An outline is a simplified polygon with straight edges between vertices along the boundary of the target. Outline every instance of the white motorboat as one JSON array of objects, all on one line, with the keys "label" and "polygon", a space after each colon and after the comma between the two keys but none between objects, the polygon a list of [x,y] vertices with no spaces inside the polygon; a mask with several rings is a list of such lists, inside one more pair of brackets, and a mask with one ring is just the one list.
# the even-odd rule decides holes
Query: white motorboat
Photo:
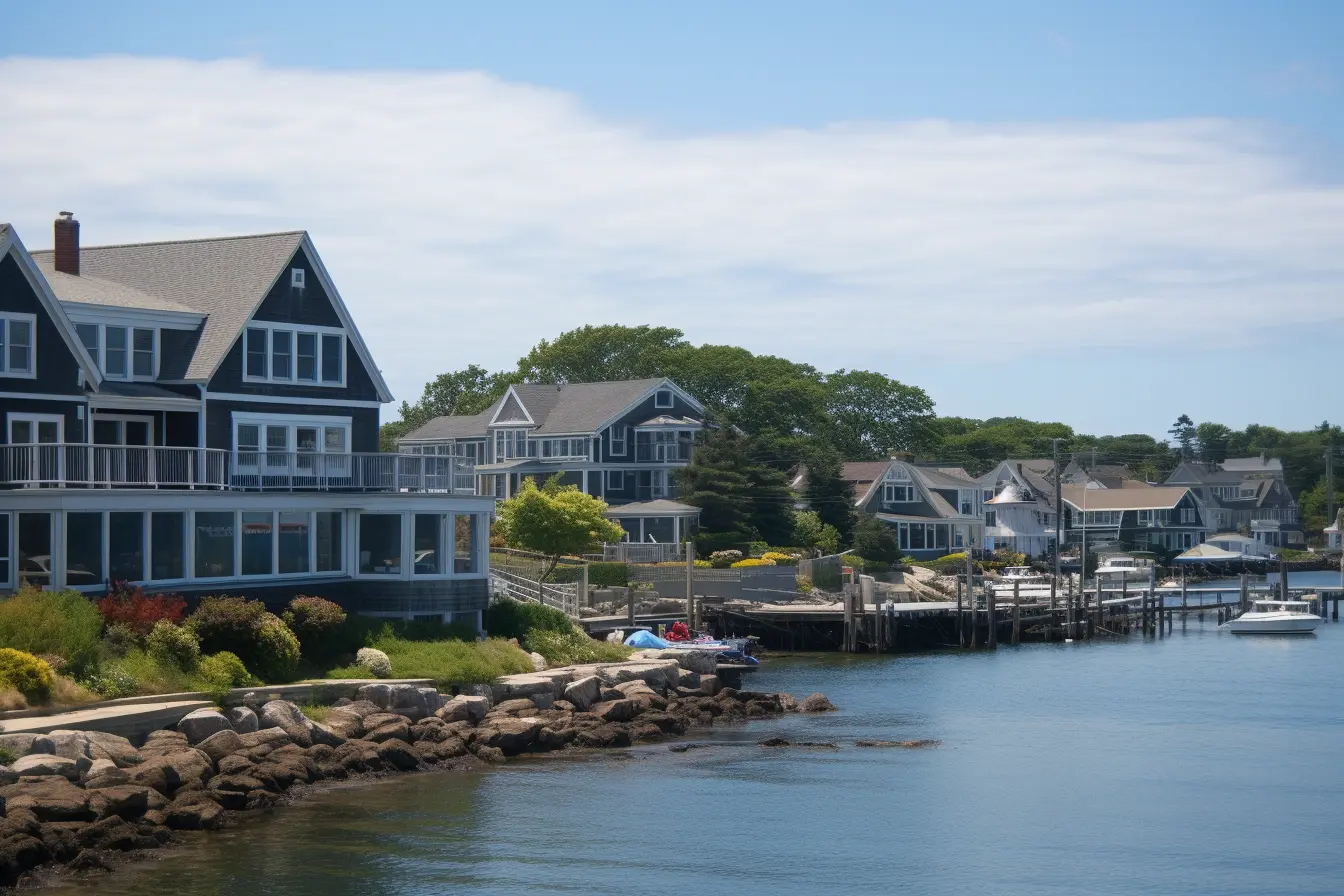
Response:
[{"label": "white motorboat", "polygon": [[1310,603],[1306,601],[1263,599],[1254,601],[1251,610],[1219,627],[1235,634],[1301,634],[1312,633],[1323,620],[1318,616],[1310,612]]},{"label": "white motorboat", "polygon": [[996,595],[1003,594],[1010,595],[1016,590],[1020,597],[1045,595],[1049,594],[1049,577],[1030,568],[1022,565],[1021,567],[1005,567],[998,578],[990,582],[990,586]]},{"label": "white motorboat", "polygon": [[1096,570],[1096,577],[1101,580],[1104,588],[1126,581],[1138,584],[1147,579],[1152,562],[1145,559],[1126,555],[1109,555],[1104,557]]}]

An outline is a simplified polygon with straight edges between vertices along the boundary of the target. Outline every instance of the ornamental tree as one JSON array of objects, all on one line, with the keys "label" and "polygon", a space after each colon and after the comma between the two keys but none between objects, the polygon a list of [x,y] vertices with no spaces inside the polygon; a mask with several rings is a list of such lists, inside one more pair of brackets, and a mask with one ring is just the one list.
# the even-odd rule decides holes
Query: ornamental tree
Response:
[{"label": "ornamental tree", "polygon": [[608,505],[602,500],[581,492],[574,486],[561,486],[557,474],[539,488],[531,478],[524,481],[518,494],[498,506],[498,523],[509,546],[542,554],[547,558],[548,564],[539,581],[546,581],[562,556],[583,554],[608,542],[618,542],[625,533],[621,526],[604,517]]}]

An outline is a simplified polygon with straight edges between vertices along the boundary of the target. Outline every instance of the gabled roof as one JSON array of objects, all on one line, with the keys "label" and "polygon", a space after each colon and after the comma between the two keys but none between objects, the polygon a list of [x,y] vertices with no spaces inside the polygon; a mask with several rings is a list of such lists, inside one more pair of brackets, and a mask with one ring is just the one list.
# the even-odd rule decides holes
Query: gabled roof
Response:
[{"label": "gabled roof", "polygon": [[[495,418],[508,402],[515,401],[533,422],[535,435],[588,435],[598,432],[617,420],[660,388],[670,387],[695,409],[704,411],[698,402],[665,377],[636,380],[558,384],[515,384],[483,414],[439,417],[405,435],[402,440],[409,442],[458,438],[484,437],[489,426],[516,426],[520,423]],[[680,421],[686,425],[701,425],[701,421],[689,420]]]},{"label": "gabled roof", "polygon": [[[390,401],[392,396],[309,238],[303,230],[275,233],[175,241],[80,247],[80,276],[58,275],[71,301],[177,311],[187,310],[207,315],[184,379],[207,382],[212,377],[242,331],[297,252],[303,249],[358,355],[364,363],[383,401]],[[47,249],[33,255],[44,270],[51,270],[53,251]],[[68,281],[90,281],[86,287]]]},{"label": "gabled roof", "polygon": [[1264,473],[1268,472],[1283,473],[1283,468],[1281,460],[1277,458],[1267,458],[1263,456],[1241,458],[1227,458],[1219,466],[1224,470],[1230,472]]},{"label": "gabled roof", "polygon": [[1161,510],[1175,508],[1190,490],[1185,487],[1108,488],[1089,488],[1079,485],[1064,485],[1063,490],[1064,501],[1075,509],[1091,511],[1120,510]]},{"label": "gabled roof", "polygon": [[9,223],[0,223],[0,259],[12,253],[20,269],[42,305],[55,323],[59,332],[81,368],[85,379],[95,387],[102,382],[101,371],[77,336],[73,326],[59,300],[42,274],[32,255],[26,249],[14,228]]},{"label": "gabled roof", "polygon": [[133,287],[108,280],[82,274],[77,276],[58,271],[54,267],[54,261],[50,252],[43,252],[33,259],[51,286],[54,293],[61,302],[92,305],[99,305],[142,310],[188,313],[201,316],[202,312],[177,302],[147,293]]}]

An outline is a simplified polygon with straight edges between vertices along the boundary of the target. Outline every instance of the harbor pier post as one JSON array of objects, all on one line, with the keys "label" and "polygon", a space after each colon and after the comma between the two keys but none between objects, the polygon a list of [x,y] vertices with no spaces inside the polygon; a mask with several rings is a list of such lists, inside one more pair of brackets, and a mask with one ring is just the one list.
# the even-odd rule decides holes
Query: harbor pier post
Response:
[{"label": "harbor pier post", "polygon": [[988,649],[996,649],[997,643],[997,626],[995,593],[992,589],[988,589],[986,595],[988,622],[987,645]]}]

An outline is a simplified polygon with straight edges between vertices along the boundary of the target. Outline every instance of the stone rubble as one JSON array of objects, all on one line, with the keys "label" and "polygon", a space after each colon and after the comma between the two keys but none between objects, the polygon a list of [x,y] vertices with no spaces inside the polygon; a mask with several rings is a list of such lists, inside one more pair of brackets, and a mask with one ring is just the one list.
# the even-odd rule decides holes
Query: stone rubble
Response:
[{"label": "stone rubble", "polygon": [[[122,737],[98,732],[55,731],[47,735],[0,734],[0,746],[19,758],[0,768],[0,886],[13,886],[35,867],[58,864],[85,871],[104,870],[175,841],[178,831],[217,829],[234,813],[272,806],[292,787],[354,776],[497,763],[518,755],[566,749],[622,747],[683,734],[694,727],[771,716],[801,708],[791,696],[722,688],[702,655],[680,652],[636,661],[536,671],[445,697],[432,688],[380,683],[361,686],[354,700],[338,699],[322,724],[310,720],[296,704],[251,693],[226,713],[207,708],[189,713],[171,730],[153,731],[139,748]],[[802,701],[803,711],[834,707],[819,694]]]}]

